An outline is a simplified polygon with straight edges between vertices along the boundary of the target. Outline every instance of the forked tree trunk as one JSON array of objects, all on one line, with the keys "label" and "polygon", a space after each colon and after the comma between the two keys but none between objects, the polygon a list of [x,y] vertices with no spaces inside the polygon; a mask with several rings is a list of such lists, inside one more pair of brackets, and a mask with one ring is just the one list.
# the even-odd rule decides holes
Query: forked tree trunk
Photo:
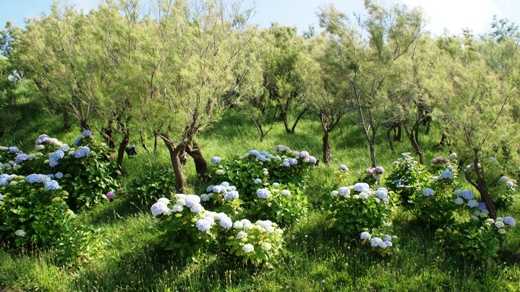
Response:
[{"label": "forked tree trunk", "polygon": [[376,157],[375,140],[374,142],[371,138],[368,142],[369,153],[370,155],[371,165],[372,167],[376,167],[377,165]]},{"label": "forked tree trunk", "polygon": [[326,165],[327,164],[331,161],[331,154],[330,135],[329,137],[330,132],[328,130],[324,130],[323,132],[322,143],[323,157],[323,161]]},{"label": "forked tree trunk", "polygon": [[184,152],[184,145],[180,144],[176,146],[174,144],[169,138],[165,136],[161,136],[164,143],[169,152],[172,167],[175,175],[176,191],[180,193],[184,193],[184,189],[185,183],[184,176],[182,170],[182,164],[180,158],[181,152]]}]

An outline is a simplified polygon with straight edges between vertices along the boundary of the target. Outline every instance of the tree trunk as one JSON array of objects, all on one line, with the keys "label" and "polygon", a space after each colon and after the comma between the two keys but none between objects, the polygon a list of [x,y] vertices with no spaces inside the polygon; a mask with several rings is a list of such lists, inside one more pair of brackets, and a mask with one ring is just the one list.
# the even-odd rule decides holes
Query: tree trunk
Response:
[{"label": "tree trunk", "polygon": [[328,130],[324,130],[322,140],[323,157],[323,161],[326,165],[327,164],[331,161],[331,147],[330,143],[329,132]]},{"label": "tree trunk", "polygon": [[115,145],[113,137],[113,128],[111,119],[108,123],[106,128],[102,129],[102,134],[107,145],[108,145],[110,149],[114,149],[115,147]]},{"label": "tree trunk", "polygon": [[204,180],[207,178],[207,174],[208,166],[206,161],[201,151],[199,146],[195,143],[193,143],[192,146],[187,147],[186,150],[188,154],[189,155],[193,158],[197,174],[200,178]]},{"label": "tree trunk", "polygon": [[489,193],[485,179],[484,171],[481,166],[479,162],[479,154],[478,150],[474,150],[474,160],[473,164],[475,171],[477,179],[476,186],[481,196],[484,201],[489,212],[490,218],[496,219],[496,208],[494,203]]},{"label": "tree trunk", "polygon": [[288,114],[286,110],[282,110],[281,115],[282,120],[284,125],[284,130],[285,128],[286,133],[292,133],[291,131],[291,127],[290,129],[288,119]]},{"label": "tree trunk", "polygon": [[147,153],[151,153],[150,152],[147,146],[144,138],[143,133],[144,132],[140,131],[140,142],[143,148]]},{"label": "tree trunk", "polygon": [[387,130],[387,140],[389,144],[389,146],[392,152],[395,153],[395,150],[393,145],[394,135],[392,135],[393,130],[394,131],[392,128]]},{"label": "tree trunk", "polygon": [[156,133],[154,133],[154,140],[153,153],[155,154],[157,153],[158,139],[158,134]]},{"label": "tree trunk", "polygon": [[295,132],[295,130],[301,119],[305,114],[307,111],[307,109],[304,109],[296,118],[290,130],[290,133],[294,134]]},{"label": "tree trunk", "polygon": [[377,166],[376,155],[375,143],[373,142],[376,142],[371,139],[372,140],[368,141],[369,147],[369,151],[371,163],[372,168]]},{"label": "tree trunk", "polygon": [[182,170],[182,164],[180,158],[180,153],[184,151],[184,145],[181,144],[176,147],[173,142],[167,137],[161,136],[165,145],[168,150],[170,155],[171,163],[175,175],[176,191],[179,193],[184,193],[184,184],[185,186],[184,178]]},{"label": "tree trunk", "polygon": [[120,169],[121,171],[126,148],[128,146],[129,142],[129,138],[130,134],[128,130],[125,130],[123,137],[120,143],[118,148],[116,164],[119,170]]},{"label": "tree trunk", "polygon": [[71,128],[70,117],[69,112],[68,114],[67,110],[63,110],[62,112],[63,124],[63,131],[67,131]]},{"label": "tree trunk", "polygon": [[398,142],[402,141],[402,126],[400,123],[396,128],[397,132],[396,130],[396,134],[394,140],[395,141],[400,141]]}]

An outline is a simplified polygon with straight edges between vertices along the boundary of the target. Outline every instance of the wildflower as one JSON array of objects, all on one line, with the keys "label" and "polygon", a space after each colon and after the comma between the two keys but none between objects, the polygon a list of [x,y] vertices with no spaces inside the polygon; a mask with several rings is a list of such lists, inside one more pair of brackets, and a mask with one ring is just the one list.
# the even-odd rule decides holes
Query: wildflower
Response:
[{"label": "wildflower", "polygon": [[242,250],[246,253],[252,253],[254,250],[254,246],[251,244],[245,244],[242,248]]},{"label": "wildflower", "polygon": [[48,191],[52,191],[60,189],[60,187],[59,183],[55,180],[48,180],[44,182],[44,189]]},{"label": "wildflower", "polygon": [[221,160],[222,160],[221,157],[217,156],[215,156],[211,158],[211,160],[212,164],[216,165],[220,164]]},{"label": "wildflower", "polygon": [[262,189],[258,189],[256,193],[258,198],[265,199],[267,199],[271,194],[269,190],[264,188],[260,188]]},{"label": "wildflower", "polygon": [[107,192],[105,196],[109,201],[112,201],[115,197],[116,194],[115,191],[111,190],[112,191]]},{"label": "wildflower", "polygon": [[371,238],[371,236],[369,232],[365,231],[360,234],[360,238],[363,240],[370,240]]},{"label": "wildflower", "polygon": [[286,189],[281,191],[281,195],[286,196],[290,196],[291,194],[292,193],[288,190]]},{"label": "wildflower", "polygon": [[435,192],[434,191],[434,190],[430,188],[426,188],[422,190],[422,192],[423,196],[428,197],[429,197],[433,196]]},{"label": "wildflower", "polygon": [[370,190],[370,188],[368,184],[366,183],[356,183],[353,188],[354,188],[355,191],[359,193],[364,192],[369,192]]},{"label": "wildflower", "polygon": [[344,172],[348,172],[349,170],[350,169],[346,166],[348,165],[342,164],[339,166],[339,171]]},{"label": "wildflower", "polygon": [[19,237],[24,237],[26,236],[26,232],[24,230],[20,229],[15,231],[15,235]]}]

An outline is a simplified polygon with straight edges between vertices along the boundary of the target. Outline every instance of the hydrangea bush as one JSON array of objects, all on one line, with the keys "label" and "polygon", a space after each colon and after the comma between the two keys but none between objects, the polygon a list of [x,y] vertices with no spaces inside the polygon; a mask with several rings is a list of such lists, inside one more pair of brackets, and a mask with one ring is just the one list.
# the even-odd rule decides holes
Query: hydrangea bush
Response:
[{"label": "hydrangea bush", "polygon": [[307,197],[301,192],[299,188],[292,184],[286,185],[278,183],[273,183],[273,184],[257,189],[256,196],[253,200],[246,202],[246,215],[253,218],[270,218],[282,226],[288,226],[296,222],[307,214],[309,205]]},{"label": "hydrangea bush", "polygon": [[10,160],[8,169],[14,173],[22,175],[28,175],[34,173],[53,173],[62,179],[60,186],[69,193],[67,200],[70,208],[76,211],[85,207],[90,207],[105,199],[106,193],[119,187],[118,183],[115,179],[117,169],[110,159],[107,147],[103,144],[98,144],[92,137],[91,131],[85,129],[77,139],[73,147],[45,134],[40,135],[35,142],[35,152],[27,155],[14,147],[2,147],[8,155],[3,157],[11,158],[14,154],[14,160]]},{"label": "hydrangea bush", "polygon": [[232,185],[228,182],[223,182],[216,185],[211,185],[207,187],[205,194],[201,194],[200,196],[203,203],[209,209],[221,212],[224,212],[233,216],[237,216],[242,214],[243,210],[241,207],[241,202],[239,193],[236,187]]},{"label": "hydrangea bush", "polygon": [[415,201],[416,196],[420,196],[422,191],[431,178],[431,174],[427,171],[425,167],[417,162],[409,153],[403,153],[399,159],[393,162],[393,170],[386,179],[385,186],[399,196],[402,205],[406,207],[412,207]]},{"label": "hydrangea bush", "polygon": [[352,186],[344,186],[337,189],[330,193],[329,215],[335,229],[342,234],[354,238],[363,230],[367,230],[377,228],[382,226],[388,222],[388,218],[391,212],[391,201],[390,192],[385,188],[379,188],[375,190],[371,189],[367,183],[357,183]]},{"label": "hydrangea bush", "polygon": [[24,246],[47,247],[51,246],[61,237],[74,215],[70,210],[66,202],[68,193],[60,187],[59,183],[50,176],[39,174],[32,174],[26,177],[15,175],[1,174],[0,179],[0,237],[3,241],[16,246]]},{"label": "hydrangea bush", "polygon": [[219,255],[231,255],[240,259],[246,263],[257,265],[270,265],[276,258],[282,249],[283,242],[282,238],[283,232],[276,224],[268,220],[260,220],[253,224],[250,220],[244,219],[233,222],[231,218],[225,213],[206,210],[201,204],[201,197],[193,195],[176,194],[173,201],[166,198],[161,198],[151,206],[151,214],[160,220],[160,227],[164,232],[167,238],[165,242],[166,248],[182,255],[189,255],[203,249],[215,252]]},{"label": "hydrangea bush", "polygon": [[481,265],[489,260],[497,257],[505,239],[505,234],[516,225],[515,219],[509,216],[507,217],[499,217],[495,220],[490,218],[486,219],[480,218],[453,224],[437,230],[436,237],[439,242],[447,253],[456,257]]},{"label": "hydrangea bush", "polygon": [[254,196],[255,192],[261,184],[274,182],[298,184],[302,186],[311,168],[318,164],[317,159],[306,151],[295,151],[284,145],[278,145],[276,148],[276,155],[266,151],[259,151],[255,149],[250,150],[247,154],[242,157],[229,160],[223,160],[219,157],[212,158],[212,175],[214,183],[225,181],[229,182],[236,186],[239,192],[244,195]]}]

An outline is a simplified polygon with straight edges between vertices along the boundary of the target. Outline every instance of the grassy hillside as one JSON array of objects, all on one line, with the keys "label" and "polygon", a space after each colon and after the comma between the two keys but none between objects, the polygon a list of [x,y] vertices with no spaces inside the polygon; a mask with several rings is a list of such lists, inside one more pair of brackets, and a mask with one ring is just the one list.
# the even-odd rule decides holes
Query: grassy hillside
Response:
[{"label": "grassy hillside", "polygon": [[[206,290],[313,291],[318,290],[343,291],[520,291],[520,263],[510,254],[505,254],[497,262],[486,269],[451,260],[436,246],[431,233],[411,223],[409,214],[398,213],[394,221],[400,248],[398,255],[383,259],[368,254],[364,251],[346,246],[336,234],[323,229],[324,219],[320,199],[329,193],[333,178],[332,174],[340,162],[349,165],[355,177],[366,169],[369,160],[361,132],[347,120],[333,134],[333,162],[330,166],[320,165],[313,173],[307,193],[313,203],[311,215],[286,232],[287,251],[280,262],[272,269],[257,270],[223,261],[213,256],[198,254],[191,260],[180,258],[173,252],[168,253],[159,249],[160,237],[148,210],[135,207],[122,197],[111,203],[106,203],[80,215],[81,219],[96,229],[95,239],[89,250],[84,251],[84,262],[73,267],[61,268],[51,263],[51,252],[23,251],[19,253],[0,249],[0,290],[15,291],[27,290],[50,291],[106,291],[129,290],[141,291]],[[304,120],[293,136],[285,134],[281,125],[277,126],[263,142],[258,141],[252,122],[245,116],[231,112],[199,137],[206,158],[216,155],[227,157],[243,153],[252,148],[271,149],[278,144],[285,144],[296,149],[307,149],[317,157],[321,154],[321,134],[318,121]],[[141,175],[144,163],[168,163],[168,156],[161,144],[158,155],[146,154],[141,148],[139,156],[125,160],[126,176],[124,182]],[[39,133],[51,126],[47,123],[32,122],[15,128],[17,132],[6,135],[2,143],[21,142],[26,146]],[[382,142],[378,145],[379,158],[385,169],[390,169],[392,161],[402,152],[411,150],[406,142],[397,145],[396,153],[392,153],[387,145]],[[506,249],[511,253],[517,253],[520,242],[520,231],[518,227],[509,237]],[[429,159],[436,154],[432,147],[439,138],[435,132],[430,137],[423,137]],[[191,161],[185,170],[192,188],[196,180]],[[513,215],[520,215],[518,200]],[[41,121],[53,121],[50,117],[43,115]],[[61,133],[60,137],[71,137],[72,133]]]}]

